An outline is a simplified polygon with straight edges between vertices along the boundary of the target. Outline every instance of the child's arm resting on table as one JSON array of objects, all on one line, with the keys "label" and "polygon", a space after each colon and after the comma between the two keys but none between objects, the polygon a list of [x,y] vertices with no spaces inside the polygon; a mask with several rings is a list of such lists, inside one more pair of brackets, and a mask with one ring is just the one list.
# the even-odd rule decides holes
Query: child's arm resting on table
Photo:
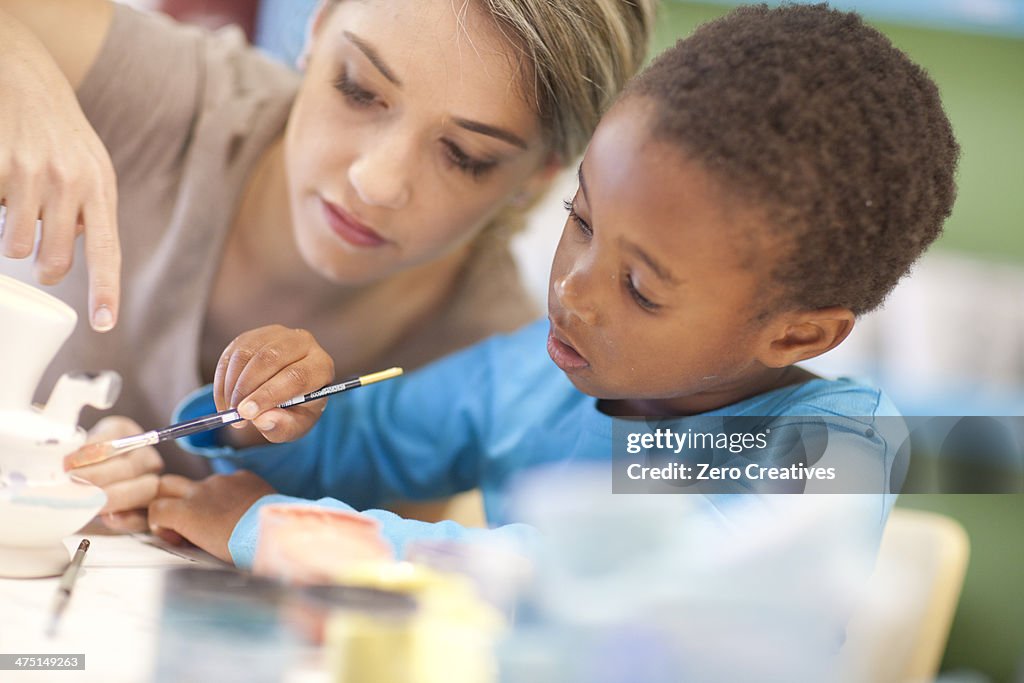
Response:
[{"label": "child's arm resting on table", "polygon": [[[215,432],[182,440],[182,445],[196,452],[227,457],[285,496],[259,497],[266,493],[250,479],[226,484],[216,477],[219,496],[239,499],[240,510],[232,507],[227,534],[221,529],[228,524],[210,523],[220,530],[213,547],[225,549],[230,535],[231,556],[242,566],[251,561],[256,539],[256,502],[318,502],[325,505],[361,510],[378,507],[392,499],[426,499],[448,495],[477,487],[487,454],[494,393],[490,344],[486,342],[449,357],[407,376],[333,397],[316,425],[302,440],[239,451],[218,441]],[[382,521],[384,535],[400,550],[407,538],[453,538],[487,532],[463,528],[449,521],[434,525],[403,519],[379,509],[365,513]],[[154,524],[171,528],[205,548],[203,541],[195,534],[203,532],[186,520],[198,521],[206,491],[201,488],[191,494],[182,506],[172,505],[178,522],[168,522],[157,503]],[[245,390],[234,396],[222,389],[205,388],[185,400],[176,419],[185,419],[215,410],[215,393],[227,405],[250,393]],[[298,393],[290,384],[280,400]],[[500,533],[530,536],[530,532],[506,531]],[[286,413],[294,409],[272,411]]]},{"label": "child's arm resting on table", "polygon": [[[240,471],[229,475],[215,475],[198,482],[175,475],[167,475],[161,478],[159,498],[149,506],[149,519],[153,532],[171,541],[183,537],[226,562],[232,562],[242,569],[251,569],[258,540],[259,511],[264,505],[280,503],[307,504],[352,511],[352,507],[336,499],[324,498],[314,501],[276,494],[267,482],[248,471]],[[491,539],[501,539],[528,556],[537,541],[536,531],[525,524],[512,524],[493,529],[468,528],[451,521],[432,523],[405,519],[385,510],[368,510],[361,513],[380,522],[382,535],[401,557],[404,553],[405,544],[411,540],[436,539],[469,541]]]}]

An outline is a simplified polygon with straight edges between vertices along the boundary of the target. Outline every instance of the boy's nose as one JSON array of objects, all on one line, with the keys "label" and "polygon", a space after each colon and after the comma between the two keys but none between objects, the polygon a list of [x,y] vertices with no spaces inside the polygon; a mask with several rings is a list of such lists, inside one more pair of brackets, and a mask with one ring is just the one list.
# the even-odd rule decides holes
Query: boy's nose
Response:
[{"label": "boy's nose", "polygon": [[362,202],[368,205],[392,209],[401,209],[408,203],[411,193],[408,170],[410,166],[408,157],[400,152],[395,145],[381,145],[368,148],[349,168],[349,180]]},{"label": "boy's nose", "polygon": [[586,325],[595,325],[597,321],[597,313],[590,298],[586,295],[583,279],[578,271],[571,271],[555,281],[555,294],[564,310],[577,318]]}]

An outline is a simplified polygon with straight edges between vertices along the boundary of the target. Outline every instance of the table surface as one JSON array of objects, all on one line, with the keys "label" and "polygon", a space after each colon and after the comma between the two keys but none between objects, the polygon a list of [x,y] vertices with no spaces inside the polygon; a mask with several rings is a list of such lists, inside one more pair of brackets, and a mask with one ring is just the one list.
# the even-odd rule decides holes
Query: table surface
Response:
[{"label": "table surface", "polygon": [[101,681],[105,683],[148,681],[153,675],[161,605],[164,570],[179,566],[225,566],[219,560],[195,548],[177,548],[146,534],[114,535],[98,525],[92,525],[64,541],[70,552],[74,551],[82,538],[89,538],[91,544],[56,633],[52,638],[46,634],[59,577],[36,579],[0,579],[0,653],[32,655],[85,654],[85,671],[0,671],[0,681]]}]

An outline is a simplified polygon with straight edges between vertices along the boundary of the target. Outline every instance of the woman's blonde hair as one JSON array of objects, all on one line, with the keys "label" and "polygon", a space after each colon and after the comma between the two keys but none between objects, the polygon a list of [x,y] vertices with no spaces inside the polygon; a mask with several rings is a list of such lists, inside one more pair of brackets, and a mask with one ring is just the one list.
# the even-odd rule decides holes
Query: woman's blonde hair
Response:
[{"label": "woman's blonde hair", "polygon": [[536,109],[551,148],[564,165],[581,154],[601,117],[626,83],[640,68],[645,58],[652,30],[657,0],[479,0],[482,6],[495,20],[506,37],[520,52],[522,96]]},{"label": "woman's blonde hair", "polygon": [[[601,117],[627,82],[639,69],[645,58],[652,31],[657,0],[451,0],[466,3],[474,1],[493,18],[502,34],[519,52],[521,94],[537,113],[548,144],[562,164],[568,164],[582,153]],[[331,5],[342,0],[330,0]]]}]

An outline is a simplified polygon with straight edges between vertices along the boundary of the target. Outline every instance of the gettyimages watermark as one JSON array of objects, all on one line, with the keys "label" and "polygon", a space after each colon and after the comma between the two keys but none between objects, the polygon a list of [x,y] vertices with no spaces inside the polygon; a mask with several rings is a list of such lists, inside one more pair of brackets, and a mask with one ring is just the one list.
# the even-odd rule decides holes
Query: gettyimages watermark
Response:
[{"label": "gettyimages watermark", "polygon": [[1024,417],[941,416],[937,417],[872,417],[825,416],[805,417],[698,416],[683,418],[613,419],[613,493],[844,493],[848,494],[899,493],[1024,493]]}]

